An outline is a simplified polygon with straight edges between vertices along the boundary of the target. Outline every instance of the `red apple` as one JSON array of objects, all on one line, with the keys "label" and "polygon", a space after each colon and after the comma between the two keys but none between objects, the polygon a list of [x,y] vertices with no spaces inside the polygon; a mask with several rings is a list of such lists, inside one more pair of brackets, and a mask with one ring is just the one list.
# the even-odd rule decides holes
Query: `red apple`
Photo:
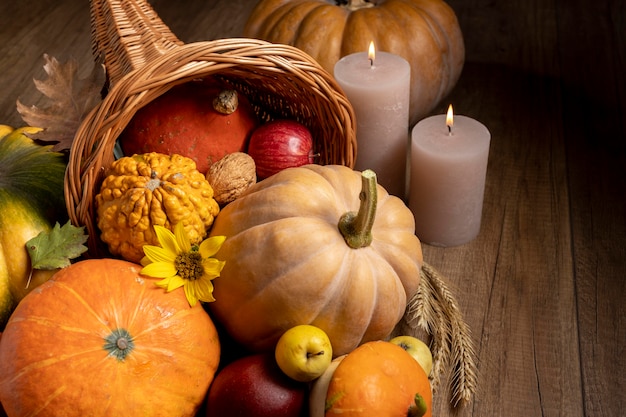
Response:
[{"label": "red apple", "polygon": [[273,354],[269,353],[260,353],[243,357],[228,364],[220,371],[216,375],[208,392],[206,404],[206,417],[273,417],[277,416],[286,417],[298,417],[306,414],[307,410],[306,400],[307,392],[307,384],[295,381],[285,375],[276,364]]},{"label": "red apple", "polygon": [[266,178],[286,168],[300,166],[314,162],[313,141],[311,133],[307,127],[297,121],[280,119],[268,122],[255,129],[251,136],[248,148],[248,153],[256,163],[257,175],[260,179]]},{"label": "red apple", "polygon": [[227,89],[212,77],[200,80],[195,80],[174,87],[138,110],[119,137],[119,143],[125,155],[153,152],[183,155],[194,160],[200,172],[205,173],[212,164],[228,154],[246,150],[248,141],[252,132],[258,125],[258,119],[250,104],[242,94],[235,95],[238,102],[235,110],[228,115],[217,110],[213,103],[215,98]]}]

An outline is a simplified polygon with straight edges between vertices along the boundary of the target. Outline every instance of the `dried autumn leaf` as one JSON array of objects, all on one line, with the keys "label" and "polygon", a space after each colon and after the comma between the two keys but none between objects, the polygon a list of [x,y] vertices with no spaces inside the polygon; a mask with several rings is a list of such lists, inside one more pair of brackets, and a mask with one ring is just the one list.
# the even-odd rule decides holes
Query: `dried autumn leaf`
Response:
[{"label": "dried autumn leaf", "polygon": [[79,65],[75,59],[70,59],[64,64],[44,53],[45,64],[43,68],[48,76],[45,80],[34,80],[36,88],[47,98],[49,103],[44,107],[30,106],[25,105],[18,100],[17,109],[23,119],[28,125],[43,128],[41,132],[31,135],[33,139],[49,142],[56,142],[52,150],[57,151],[66,150],[70,148],[77,129],[84,118],[101,100],[100,93],[104,84],[105,73],[102,65],[95,65],[90,75],[81,80],[78,75]]}]

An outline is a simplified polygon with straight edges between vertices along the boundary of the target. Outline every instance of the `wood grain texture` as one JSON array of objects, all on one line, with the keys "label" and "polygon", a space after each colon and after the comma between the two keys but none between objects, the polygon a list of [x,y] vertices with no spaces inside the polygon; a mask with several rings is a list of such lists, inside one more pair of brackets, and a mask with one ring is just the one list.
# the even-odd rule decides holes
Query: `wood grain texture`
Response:
[{"label": "wood grain texture", "polygon": [[[448,393],[442,390],[435,393],[435,415],[486,416],[619,416],[626,407],[626,361],[623,348],[626,343],[626,165],[626,5],[620,0],[447,0],[458,16],[466,43],[466,63],[457,87],[433,113],[443,113],[448,103],[453,103],[456,112],[481,120],[492,132],[482,229],[477,239],[461,247],[441,248],[424,245],[424,258],[446,277],[472,331],[477,353],[480,388],[472,404],[462,410],[450,411]],[[0,32],[0,124],[20,125],[20,118],[14,107],[18,98],[31,105],[41,101],[31,79],[43,77],[43,53],[63,59],[74,55],[86,75],[92,66],[88,2],[81,0],[35,0],[27,2],[1,2],[0,15],[5,16]],[[188,0],[183,3],[155,0],[150,4],[183,42],[240,36],[247,16],[256,3],[252,0]]]},{"label": "wood grain texture", "polygon": [[626,89],[624,77],[626,73],[626,5],[620,1],[605,1],[585,9],[587,3],[581,0],[559,4],[559,33],[568,41],[561,44],[560,53],[562,72],[563,122],[568,162],[573,240],[574,274],[577,290],[578,316],[585,409],[588,415],[601,416],[622,415],[626,406],[625,382],[626,360],[623,353],[626,340],[626,309],[623,301],[626,296],[626,246],[625,242],[626,224]]}]

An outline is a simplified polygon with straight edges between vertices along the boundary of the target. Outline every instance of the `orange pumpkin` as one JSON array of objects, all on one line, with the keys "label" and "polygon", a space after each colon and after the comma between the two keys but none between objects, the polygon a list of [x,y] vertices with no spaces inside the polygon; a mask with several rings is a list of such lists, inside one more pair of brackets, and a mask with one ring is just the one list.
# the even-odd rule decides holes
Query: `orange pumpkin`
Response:
[{"label": "orange pumpkin", "polygon": [[[326,416],[340,415],[344,417],[355,417],[374,416],[378,417],[417,416],[432,417],[432,390],[426,373],[415,359],[400,346],[384,341],[374,341],[363,344],[345,357],[339,364],[332,375],[326,397]],[[416,394],[420,396],[420,407],[416,403]]]},{"label": "orange pumpkin", "polygon": [[411,64],[411,97],[410,106],[411,124],[413,125],[431,110],[452,90],[461,74],[465,57],[464,41],[457,18],[453,10],[442,0],[348,0],[343,2],[323,0],[261,0],[250,15],[244,29],[244,35],[278,43],[288,44],[303,50],[319,62],[322,67],[332,74],[335,63],[342,57],[357,52],[367,52],[370,41],[374,41],[377,50],[392,52],[405,58]]},{"label": "orange pumpkin", "polygon": [[153,281],[140,275],[141,266],[121,260],[107,259],[94,259],[75,263],[59,272],[24,298],[10,318],[0,342],[0,400],[9,416],[117,416],[128,415],[173,417],[194,416],[205,396],[219,362],[220,346],[214,323],[200,304],[190,307],[182,289],[168,293],[155,285]]},{"label": "orange pumpkin", "polygon": [[284,170],[250,187],[245,194],[226,206],[216,218],[210,234],[228,236],[216,257],[227,262],[215,287],[215,302],[209,304],[212,314],[238,342],[249,349],[257,351],[273,349],[279,337],[288,329],[299,324],[311,324],[324,330],[331,340],[334,355],[338,356],[349,352],[365,341],[383,339],[387,337],[404,314],[407,302],[418,289],[422,259],[421,245],[414,232],[414,216],[399,198],[388,194],[368,171],[361,173],[344,166],[313,164]]}]

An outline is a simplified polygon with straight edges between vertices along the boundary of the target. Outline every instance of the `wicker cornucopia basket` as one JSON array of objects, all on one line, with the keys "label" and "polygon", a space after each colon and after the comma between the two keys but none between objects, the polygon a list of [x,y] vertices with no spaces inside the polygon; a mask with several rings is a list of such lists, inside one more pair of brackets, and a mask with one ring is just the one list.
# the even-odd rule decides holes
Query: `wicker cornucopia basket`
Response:
[{"label": "wicker cornucopia basket", "polygon": [[209,76],[218,77],[246,96],[261,120],[266,121],[281,117],[297,119],[312,131],[320,164],[340,164],[353,167],[356,153],[355,118],[351,105],[333,78],[310,57],[296,48],[253,39],[225,39],[185,44],[178,40],[144,0],[92,0],[91,6],[94,53],[99,61],[103,61],[107,73],[108,91],[102,102],[84,120],[75,134],[66,175],[66,202],[69,215],[74,224],[86,227],[89,237],[89,255],[96,256],[103,253],[95,220],[94,199],[106,170],[114,160],[114,149],[117,138],[138,110],[174,86],[198,78]]}]

